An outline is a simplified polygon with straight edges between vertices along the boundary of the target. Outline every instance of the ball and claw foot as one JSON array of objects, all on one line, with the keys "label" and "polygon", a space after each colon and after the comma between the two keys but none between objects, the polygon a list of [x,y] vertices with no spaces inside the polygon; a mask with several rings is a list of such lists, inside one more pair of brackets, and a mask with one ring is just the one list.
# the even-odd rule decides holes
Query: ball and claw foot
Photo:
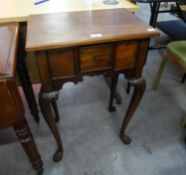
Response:
[{"label": "ball and claw foot", "polygon": [[53,161],[56,162],[60,161],[62,159],[63,155],[63,151],[61,150],[57,150],[53,157]]},{"label": "ball and claw foot", "polygon": [[131,143],[132,139],[131,141],[131,138],[124,134],[120,134],[120,137],[123,142],[123,143],[127,145]]},{"label": "ball and claw foot", "polygon": [[115,112],[116,111],[116,107],[115,106],[111,106],[110,108],[109,106],[109,111],[111,112]]}]

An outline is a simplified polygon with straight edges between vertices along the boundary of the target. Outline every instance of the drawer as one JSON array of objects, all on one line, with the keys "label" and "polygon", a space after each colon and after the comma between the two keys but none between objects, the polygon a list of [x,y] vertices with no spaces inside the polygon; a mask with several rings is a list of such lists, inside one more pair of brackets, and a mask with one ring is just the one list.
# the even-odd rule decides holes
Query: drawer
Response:
[{"label": "drawer", "polygon": [[112,49],[112,45],[95,45],[97,46],[80,47],[79,49],[80,67],[80,71],[83,72],[87,72],[99,70],[103,70],[108,69],[112,67],[112,56],[113,54]]},{"label": "drawer", "polygon": [[118,70],[134,68],[135,66],[138,47],[138,43],[140,43],[136,40],[134,41],[126,41],[119,43],[116,44],[116,48],[115,63],[115,69]]},{"label": "drawer", "polygon": [[71,76],[75,74],[75,64],[74,57],[75,59],[74,50],[72,49],[55,49],[57,50],[52,50],[48,51],[48,57],[49,67],[52,78],[56,77],[60,77],[65,76],[63,77]]}]

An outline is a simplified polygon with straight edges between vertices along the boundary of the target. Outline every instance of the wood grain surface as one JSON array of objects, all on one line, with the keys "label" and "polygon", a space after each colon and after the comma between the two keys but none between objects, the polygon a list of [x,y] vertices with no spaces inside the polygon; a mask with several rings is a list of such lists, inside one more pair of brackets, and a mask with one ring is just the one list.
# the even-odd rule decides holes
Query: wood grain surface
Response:
[{"label": "wood grain surface", "polygon": [[129,40],[141,38],[148,38],[159,35],[159,32],[153,28],[143,22],[130,12],[124,9],[112,9],[110,10],[103,10],[89,11],[77,12],[61,13],[53,14],[37,15],[29,16],[27,29],[26,48],[27,51],[36,51],[49,49],[56,48],[61,48],[68,47],[102,43],[107,42],[112,42],[122,40]]}]

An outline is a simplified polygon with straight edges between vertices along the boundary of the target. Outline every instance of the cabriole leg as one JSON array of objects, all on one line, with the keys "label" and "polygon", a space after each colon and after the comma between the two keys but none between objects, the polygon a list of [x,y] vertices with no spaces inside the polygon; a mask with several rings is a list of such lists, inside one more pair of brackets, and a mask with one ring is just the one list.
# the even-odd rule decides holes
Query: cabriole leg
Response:
[{"label": "cabriole leg", "polygon": [[50,100],[54,98],[55,98],[55,97],[51,95],[51,96],[45,93],[43,93],[42,88],[39,95],[39,102],[41,110],[43,114],[43,116],[52,132],[56,140],[57,144],[58,147],[56,152],[53,157],[53,160],[56,161],[56,162],[61,160],[63,155],[63,151],[62,140],[61,140],[59,132],[54,118],[53,115],[50,102],[51,102]]},{"label": "cabriole leg", "polygon": [[126,129],[136,109],[137,108],[140,101],[144,93],[146,87],[146,83],[144,79],[135,79],[133,80],[129,80],[129,85],[134,87],[134,91],[132,97],[132,98],[129,105],[123,121],[122,126],[120,132],[120,137],[122,141],[126,144],[130,144],[131,140],[126,134]]}]

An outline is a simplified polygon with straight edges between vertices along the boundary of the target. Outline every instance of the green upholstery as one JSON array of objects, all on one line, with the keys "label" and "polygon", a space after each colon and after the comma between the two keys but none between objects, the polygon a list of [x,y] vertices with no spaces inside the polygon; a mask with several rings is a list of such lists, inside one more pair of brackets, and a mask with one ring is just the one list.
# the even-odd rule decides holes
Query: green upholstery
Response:
[{"label": "green upholstery", "polygon": [[169,43],[167,47],[168,52],[169,52],[174,55],[177,59],[177,60],[182,66],[186,68],[186,40],[182,41],[177,41]]},{"label": "green upholstery", "polygon": [[183,41],[178,41],[170,42],[167,47],[166,51],[162,60],[157,74],[153,82],[152,87],[154,90],[157,89],[158,85],[162,75],[164,69],[167,62],[167,60],[169,60],[184,72],[184,76],[182,80],[182,82],[184,82],[186,75],[186,40],[181,40]]}]

